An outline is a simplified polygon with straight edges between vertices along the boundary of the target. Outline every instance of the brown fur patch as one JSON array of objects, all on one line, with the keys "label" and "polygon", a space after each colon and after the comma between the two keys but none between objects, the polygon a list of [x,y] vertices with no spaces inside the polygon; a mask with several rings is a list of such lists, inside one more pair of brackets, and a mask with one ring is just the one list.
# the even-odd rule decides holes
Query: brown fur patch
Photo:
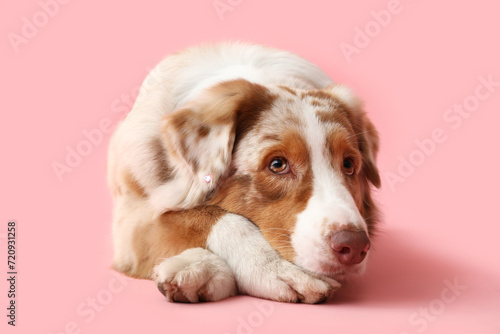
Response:
[{"label": "brown fur patch", "polygon": [[277,98],[277,96],[270,93],[268,89],[259,85],[252,85],[255,86],[251,91],[251,95],[247,96],[248,99],[243,100],[239,106],[237,115],[235,133],[235,142],[242,139],[247,133],[253,129],[258,122],[263,112],[270,109]]},{"label": "brown fur patch", "polygon": [[[258,226],[264,236],[277,251],[286,259],[292,261],[295,256],[295,252],[291,244],[291,235],[294,229],[297,215],[304,210],[312,193],[312,171],[309,162],[309,151],[301,135],[294,131],[289,131],[282,135],[280,143],[273,146],[263,152],[258,171],[249,175],[234,175],[222,185],[217,193],[210,202],[219,206],[230,212],[236,213],[248,218]],[[276,156],[285,157],[292,165],[292,173],[277,176],[268,170],[268,165],[271,159]]]},{"label": "brown fur patch", "polygon": [[280,136],[279,136],[276,134],[269,134],[262,137],[262,141],[263,141],[280,142],[281,140]]},{"label": "brown fur patch", "polygon": [[356,166],[360,166],[362,161],[361,160],[362,158],[358,150],[357,145],[357,141],[355,136],[352,131],[341,127],[334,127],[327,136],[326,141],[327,148],[330,153],[332,159],[332,165],[336,170],[340,166],[342,166],[344,158],[348,157],[352,157]]},{"label": "brown fur patch", "polygon": [[301,98],[311,97],[314,98],[321,100],[327,100],[325,101],[333,100],[333,96],[330,94],[322,90],[310,90],[305,92],[304,91],[301,95]]},{"label": "brown fur patch", "polygon": [[128,191],[129,191],[138,197],[146,197],[146,193],[145,190],[140,184],[134,176],[128,171],[122,176],[123,183]]},{"label": "brown fur patch", "polygon": [[[195,112],[193,110],[189,109],[181,109],[181,110],[171,114],[167,114],[165,118],[168,118],[170,123],[173,127],[175,129],[179,131],[188,130],[191,130],[190,124],[191,124],[190,120],[195,116]],[[186,127],[186,126],[188,126],[187,130]]]},{"label": "brown fur patch", "polygon": [[156,176],[157,180],[161,183],[165,183],[173,177],[171,168],[168,161],[167,157],[166,150],[160,138],[156,138],[152,140],[150,146],[154,162],[156,167],[155,168]]},{"label": "brown fur patch", "polygon": [[250,118],[254,118],[259,115],[261,111],[268,109],[276,97],[275,95],[271,94],[267,88],[261,85],[252,83],[242,79],[227,81],[213,87],[207,93],[208,98],[200,108],[200,112],[196,116],[199,120],[201,124],[217,124],[232,124],[237,117],[237,123]]},{"label": "brown fur patch", "polygon": [[319,99],[312,99],[310,103],[313,106],[319,107],[320,106],[325,106],[325,103],[320,101]]},{"label": "brown fur patch", "polygon": [[319,121],[323,123],[332,124],[336,124],[343,128],[350,133],[350,136],[353,142],[356,142],[356,134],[354,131],[353,127],[347,114],[343,109],[340,109],[333,107],[329,110],[317,110],[316,115]]},{"label": "brown fur patch", "polygon": [[210,128],[202,125],[202,126],[199,127],[197,133],[199,138],[203,138],[207,136],[210,132]]},{"label": "brown fur patch", "polygon": [[278,87],[282,89],[295,96],[297,96],[297,94],[295,90],[291,89],[291,88],[286,86],[278,85]]},{"label": "brown fur patch", "polygon": [[126,273],[131,276],[141,278],[151,278],[153,268],[163,259],[179,254],[187,249],[199,247],[205,248],[208,236],[213,226],[226,211],[218,207],[212,206],[200,206],[190,210],[171,212],[164,213],[157,219],[149,224],[137,227],[133,241],[133,247],[136,258],[135,265]]},{"label": "brown fur patch", "polygon": [[334,123],[335,121],[335,117],[333,117],[333,113],[332,111],[318,110],[317,109],[316,114],[317,118],[321,121],[319,122],[330,123]]}]

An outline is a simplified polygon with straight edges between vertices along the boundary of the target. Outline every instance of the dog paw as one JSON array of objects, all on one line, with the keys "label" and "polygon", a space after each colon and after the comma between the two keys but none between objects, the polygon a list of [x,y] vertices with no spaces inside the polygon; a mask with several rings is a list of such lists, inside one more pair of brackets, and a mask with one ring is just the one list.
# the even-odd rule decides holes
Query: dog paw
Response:
[{"label": "dog paw", "polygon": [[176,256],[166,259],[154,268],[154,277],[160,291],[166,298],[170,302],[188,302],[193,303],[207,301],[217,301],[237,294],[237,288],[235,278],[232,272],[225,262],[216,255],[204,249],[198,248],[189,249]]},{"label": "dog paw", "polygon": [[267,274],[266,290],[259,293],[261,297],[283,302],[300,302],[310,304],[320,303],[326,301],[334,292],[340,288],[341,284],[331,278],[318,278],[313,276],[309,273],[297,266],[285,260],[281,260],[275,266],[271,266],[272,271]]}]

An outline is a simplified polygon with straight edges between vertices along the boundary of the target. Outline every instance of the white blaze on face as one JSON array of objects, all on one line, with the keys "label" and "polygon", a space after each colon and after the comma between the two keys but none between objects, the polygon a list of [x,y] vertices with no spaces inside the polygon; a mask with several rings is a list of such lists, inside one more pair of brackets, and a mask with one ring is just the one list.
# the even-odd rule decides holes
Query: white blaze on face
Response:
[{"label": "white blaze on face", "polygon": [[[367,227],[356,206],[351,194],[342,182],[342,175],[332,167],[326,143],[327,134],[325,126],[317,119],[313,107],[305,106],[311,110],[303,110],[304,137],[310,150],[310,160],[313,176],[313,191],[304,211],[298,215],[294,232],[291,238],[292,244],[296,254],[295,263],[309,270],[322,273],[321,264],[334,265],[338,263],[332,253],[329,240],[332,233],[338,231],[341,225],[350,225],[367,232]],[[364,266],[365,261],[359,265]]]}]

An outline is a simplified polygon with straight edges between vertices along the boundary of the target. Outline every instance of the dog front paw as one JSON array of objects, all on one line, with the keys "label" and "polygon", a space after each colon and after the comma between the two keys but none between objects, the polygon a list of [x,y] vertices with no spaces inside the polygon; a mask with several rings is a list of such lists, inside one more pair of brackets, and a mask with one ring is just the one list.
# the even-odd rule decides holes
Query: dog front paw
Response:
[{"label": "dog front paw", "polygon": [[340,288],[341,284],[332,279],[326,278],[318,278],[313,276],[302,269],[291,263],[283,260],[278,269],[277,278],[287,284],[289,289],[296,295],[289,301],[294,302],[300,302],[310,304],[320,303],[325,301],[336,291]]},{"label": "dog front paw", "polygon": [[224,261],[214,254],[204,249],[198,248],[189,249],[176,256],[166,259],[154,268],[154,277],[160,291],[166,298],[170,302],[188,302],[193,303],[207,301],[217,301],[235,295],[237,292],[236,282],[233,273]]},{"label": "dog front paw", "polygon": [[341,285],[335,280],[327,278],[318,278],[297,266],[283,259],[279,259],[273,263],[269,263],[263,268],[259,268],[258,280],[240,280],[238,283],[241,292],[254,296],[282,302],[300,302],[310,304],[320,303],[326,301]]}]

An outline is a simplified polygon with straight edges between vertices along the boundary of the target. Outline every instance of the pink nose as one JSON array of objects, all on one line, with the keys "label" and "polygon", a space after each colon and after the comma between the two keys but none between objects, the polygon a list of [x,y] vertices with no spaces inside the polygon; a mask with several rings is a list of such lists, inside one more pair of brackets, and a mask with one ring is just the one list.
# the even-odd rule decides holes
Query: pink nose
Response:
[{"label": "pink nose", "polygon": [[330,245],[333,251],[333,253],[341,264],[348,265],[360,264],[366,256],[370,246],[370,241],[367,235],[364,231],[350,231],[344,230],[334,233],[331,237]]}]

